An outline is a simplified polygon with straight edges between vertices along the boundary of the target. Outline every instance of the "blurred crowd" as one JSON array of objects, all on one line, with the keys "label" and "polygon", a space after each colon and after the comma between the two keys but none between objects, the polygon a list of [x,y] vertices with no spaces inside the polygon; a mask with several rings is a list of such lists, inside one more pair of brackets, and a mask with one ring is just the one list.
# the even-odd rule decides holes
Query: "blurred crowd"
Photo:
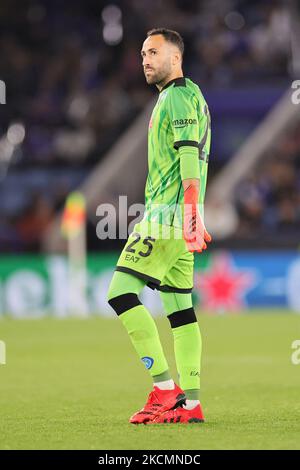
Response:
[{"label": "blurred crowd", "polygon": [[300,222],[300,123],[291,131],[275,146],[264,157],[249,177],[240,183],[235,195],[235,202],[239,217],[239,226],[235,236],[239,237],[251,238],[270,233],[274,238],[278,237],[290,239],[294,237],[299,244]]},{"label": "blurred crowd", "polygon": [[[186,48],[184,72],[205,88],[229,89],[234,87],[255,86],[278,83],[288,78],[290,38],[289,18],[284,1],[208,0],[124,0],[120,1],[76,0],[61,1],[57,0],[2,0],[0,8],[0,79],[7,83],[6,105],[0,107],[0,203],[2,221],[0,229],[0,250],[37,249],[43,232],[51,221],[57,208],[61,206],[67,193],[80,182],[128,126],[155,93],[155,88],[146,86],[141,65],[140,49],[148,29],[163,26],[178,30],[184,37]],[[53,179],[45,177],[51,169],[59,169],[61,177],[58,191],[53,186]],[[9,130],[16,122],[21,128],[16,135]],[[19,197],[6,198],[15,191]]]}]

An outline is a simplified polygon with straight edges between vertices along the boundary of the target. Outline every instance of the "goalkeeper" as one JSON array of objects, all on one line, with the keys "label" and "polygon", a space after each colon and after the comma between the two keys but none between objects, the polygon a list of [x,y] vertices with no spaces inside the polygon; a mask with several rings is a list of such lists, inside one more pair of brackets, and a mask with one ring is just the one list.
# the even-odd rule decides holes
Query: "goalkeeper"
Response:
[{"label": "goalkeeper", "polygon": [[[207,105],[198,86],[189,79],[183,76],[182,63],[184,48],[183,40],[177,32],[161,28],[149,31],[141,51],[144,72],[148,85],[155,84],[159,91],[158,100],[153,110],[148,129],[148,174],[145,191],[146,208],[143,220],[135,226],[120,256],[108,293],[108,301],[127,330],[135,350],[153,378],[154,386],[145,405],[130,418],[132,424],[174,423],[199,423],[205,421],[200,401],[201,336],[192,302],[194,252],[202,252],[211,240],[203,222],[203,210],[210,143],[210,117]],[[158,290],[173,333],[176,364],[179,377],[179,387],[172,379],[154,320],[148,311],[140,301],[138,296],[145,285]]]}]

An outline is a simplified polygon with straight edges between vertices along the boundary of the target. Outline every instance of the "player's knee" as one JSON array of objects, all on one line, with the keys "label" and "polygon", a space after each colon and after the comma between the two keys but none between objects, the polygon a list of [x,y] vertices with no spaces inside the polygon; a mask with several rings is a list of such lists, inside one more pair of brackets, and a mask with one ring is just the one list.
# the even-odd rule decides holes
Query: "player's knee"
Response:
[{"label": "player's knee", "polygon": [[182,326],[193,323],[197,323],[197,320],[195,312],[193,307],[187,309],[174,312],[172,314],[168,315],[168,319],[172,328],[176,328]]},{"label": "player's knee", "polygon": [[165,312],[167,316],[168,316],[175,312],[180,311],[184,311],[189,309],[193,307],[192,297],[191,293],[184,293],[164,292],[160,292],[160,296],[163,306]]},{"label": "player's knee", "polygon": [[141,305],[141,303],[136,293],[127,293],[121,295],[110,298],[108,297],[108,302],[110,306],[111,306],[118,316],[127,311],[137,306]]}]

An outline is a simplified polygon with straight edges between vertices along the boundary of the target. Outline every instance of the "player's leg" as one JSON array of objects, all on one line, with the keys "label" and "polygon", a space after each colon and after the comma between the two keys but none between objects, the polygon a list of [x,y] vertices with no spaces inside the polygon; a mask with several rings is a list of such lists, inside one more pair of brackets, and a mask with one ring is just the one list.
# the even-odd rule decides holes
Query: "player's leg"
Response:
[{"label": "player's leg", "polygon": [[178,256],[174,263],[163,279],[159,288],[163,306],[171,325],[174,341],[174,349],[177,368],[180,380],[180,385],[186,396],[186,401],[185,405],[161,414],[152,422],[165,423],[173,422],[176,423],[200,422],[204,421],[204,417],[199,397],[200,393],[200,372],[202,345],[201,334],[193,306],[192,299],[193,276],[194,258],[192,253],[186,251],[185,245],[178,248]]},{"label": "player's leg", "polygon": [[180,379],[180,386],[184,391],[186,398],[185,404],[172,410],[162,413],[155,417],[151,424],[160,423],[199,423],[204,421],[204,416],[199,397],[200,393],[200,374],[201,354],[202,344],[200,330],[192,304],[191,294],[166,292],[160,292],[161,298],[163,303],[164,309],[168,316],[172,330],[174,339],[174,349],[177,368]]},{"label": "player's leg", "polygon": [[141,423],[153,418],[155,410],[170,409],[183,402],[185,397],[183,392],[171,379],[168,367],[160,341],[155,322],[147,310],[138,299],[138,294],[145,285],[158,286],[173,263],[173,259],[177,259],[178,245],[170,242],[162,236],[162,226],[157,223],[152,224],[147,221],[142,221],[134,227],[134,230],[128,239],[117,262],[116,271],[109,290],[109,302],[119,316],[130,336],[135,349],[149,371],[154,381],[154,387],[144,408],[129,420],[133,423]]},{"label": "player's leg", "polygon": [[160,292],[161,297],[165,313],[166,313],[171,326],[174,340],[174,349],[177,368],[179,374],[181,387],[185,392],[187,400],[187,406],[197,406],[200,392],[200,372],[202,345],[201,335],[200,330],[194,310],[192,302],[192,298],[191,294],[166,292]]},{"label": "player's leg", "polygon": [[145,406],[130,418],[130,423],[137,424],[148,422],[156,416],[157,410],[168,410],[184,402],[184,395],[181,389],[175,385],[170,375],[168,365],[162,347],[156,325],[152,317],[148,311],[139,300],[138,295],[145,285],[146,282],[130,274],[116,271],[111,282],[108,294],[108,301],[119,317],[127,331],[131,339],[133,345],[138,355],[149,371],[152,377],[154,384],[154,388],[149,396]]},{"label": "player's leg", "polygon": [[170,378],[169,368],[163,351],[158,332],[155,322],[151,315],[139,299],[138,295],[146,284],[146,282],[130,274],[116,271],[113,276],[108,293],[108,302],[119,317],[127,331],[134,347],[138,355],[143,362],[153,378],[154,382],[169,380]]}]

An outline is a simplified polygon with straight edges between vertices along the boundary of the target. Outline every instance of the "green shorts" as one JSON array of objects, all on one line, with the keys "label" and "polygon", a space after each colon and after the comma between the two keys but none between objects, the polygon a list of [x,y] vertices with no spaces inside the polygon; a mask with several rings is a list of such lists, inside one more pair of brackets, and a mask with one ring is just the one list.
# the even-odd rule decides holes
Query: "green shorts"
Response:
[{"label": "green shorts", "polygon": [[136,224],[133,231],[130,235],[117,263],[116,270],[131,274],[146,281],[147,285],[151,288],[166,292],[191,293],[193,286],[194,255],[187,250],[185,242],[182,238],[182,230],[174,227],[159,225],[161,224],[146,221],[142,221]]}]

